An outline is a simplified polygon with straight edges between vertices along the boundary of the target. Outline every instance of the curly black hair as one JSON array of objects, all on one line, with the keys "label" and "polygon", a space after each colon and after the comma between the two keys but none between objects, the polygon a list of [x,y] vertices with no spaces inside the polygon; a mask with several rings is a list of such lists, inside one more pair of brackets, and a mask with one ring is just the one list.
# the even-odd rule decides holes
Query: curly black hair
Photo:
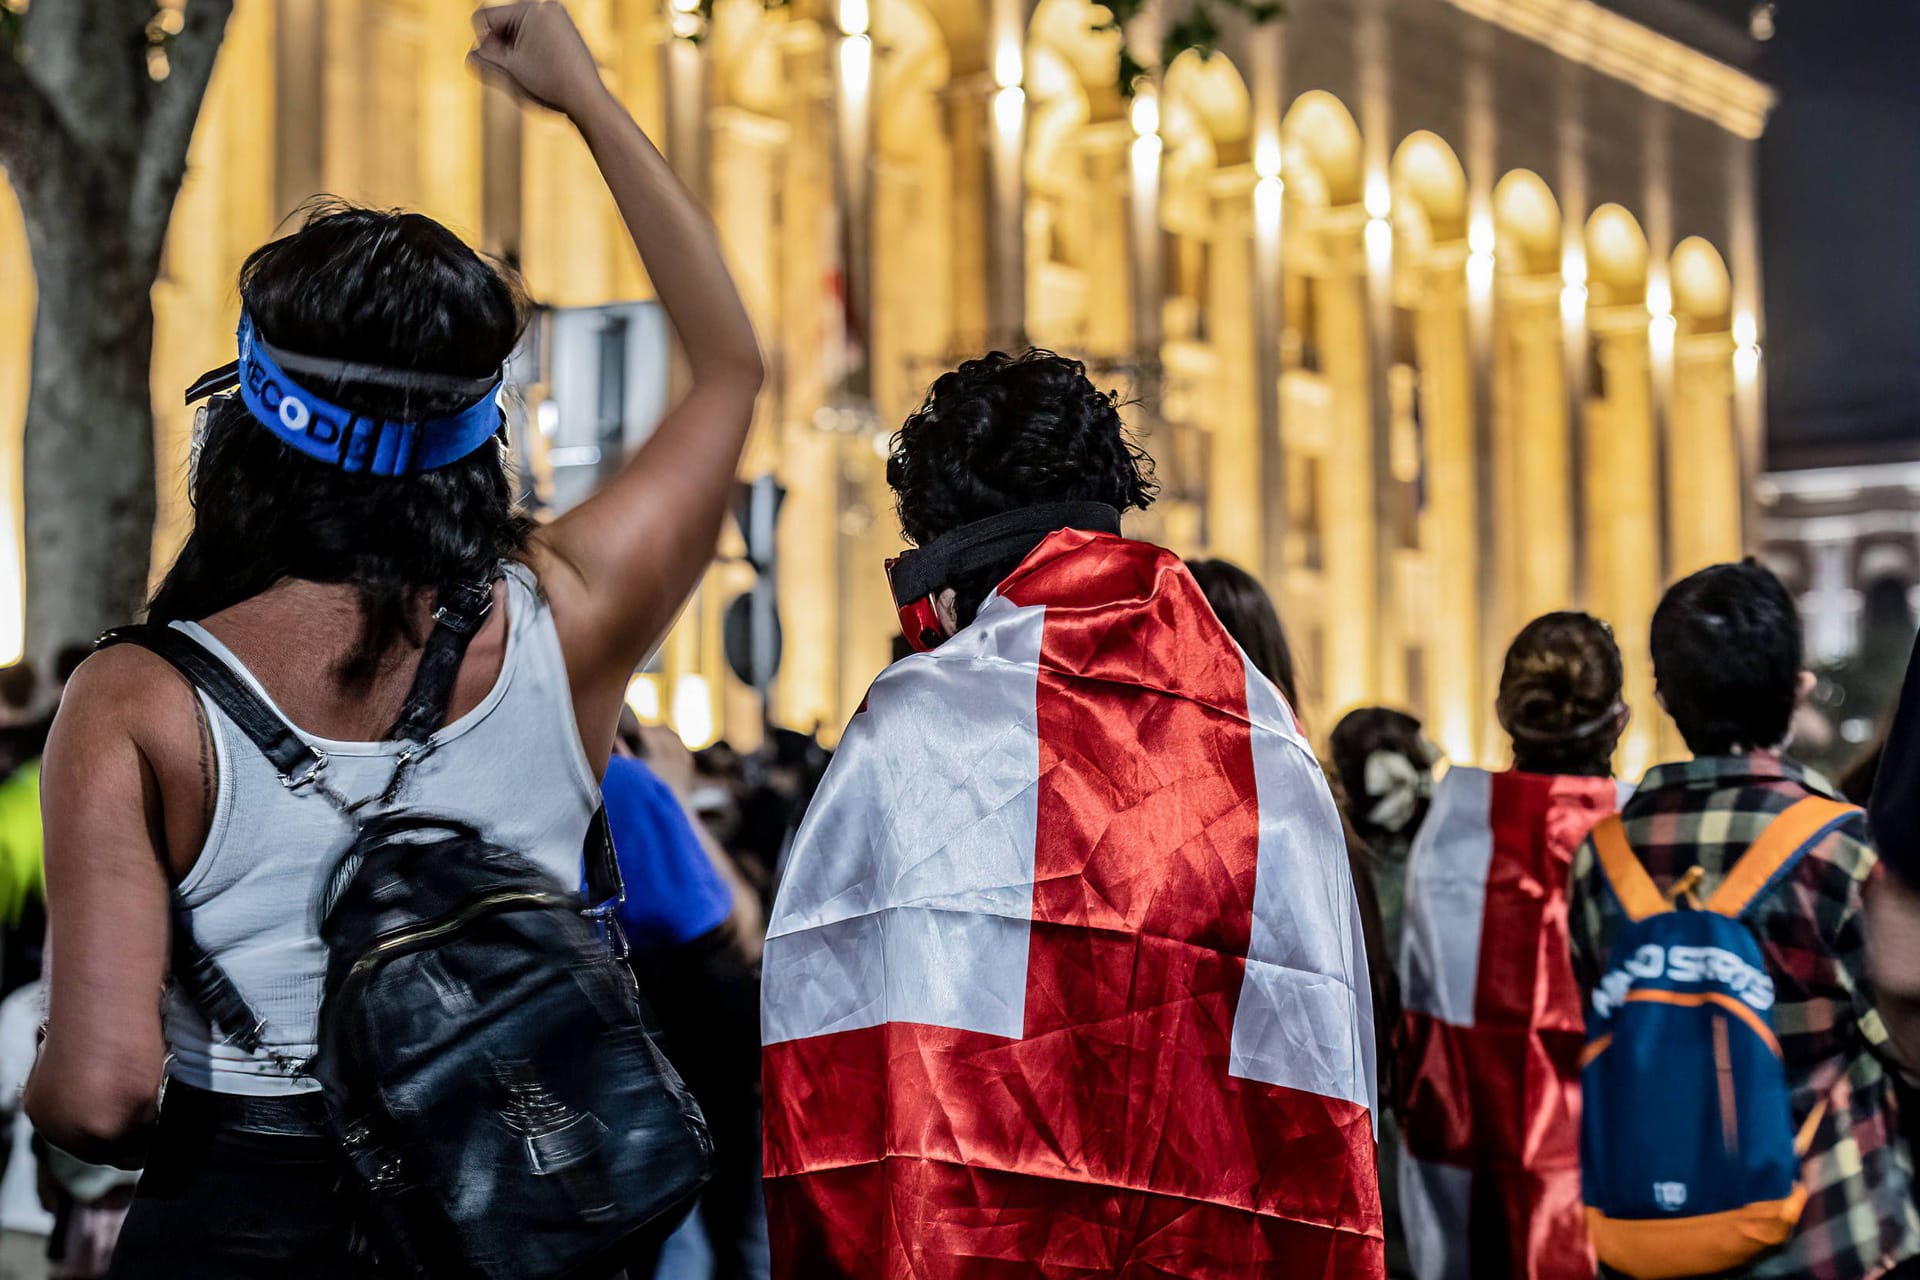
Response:
[{"label": "curly black hair", "polygon": [[[994,351],[936,379],[922,404],[894,435],[887,470],[904,538],[921,546],[961,526],[1019,508],[1046,503],[1081,501],[1103,502],[1122,512],[1150,505],[1156,493],[1151,458],[1132,441],[1119,414],[1117,394],[1097,390],[1079,361],[1037,348],[1016,356]],[[980,601],[1018,561],[953,582],[961,623],[969,622]]]}]

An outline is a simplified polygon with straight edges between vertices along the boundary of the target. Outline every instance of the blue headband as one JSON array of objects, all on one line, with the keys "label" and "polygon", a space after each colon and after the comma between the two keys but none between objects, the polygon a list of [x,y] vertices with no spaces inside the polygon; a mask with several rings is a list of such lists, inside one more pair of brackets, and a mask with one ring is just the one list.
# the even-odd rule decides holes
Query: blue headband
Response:
[{"label": "blue headband", "polygon": [[[243,311],[238,332],[239,360],[204,376],[188,391],[187,401],[236,388],[252,416],[286,444],[308,457],[349,472],[391,477],[434,470],[467,457],[500,430],[499,378],[469,380],[298,356],[276,350],[258,334],[249,315]],[[457,391],[478,395],[470,404],[449,416],[413,421],[373,418],[334,404],[292,380],[287,367],[338,379],[377,383],[410,390]]]}]

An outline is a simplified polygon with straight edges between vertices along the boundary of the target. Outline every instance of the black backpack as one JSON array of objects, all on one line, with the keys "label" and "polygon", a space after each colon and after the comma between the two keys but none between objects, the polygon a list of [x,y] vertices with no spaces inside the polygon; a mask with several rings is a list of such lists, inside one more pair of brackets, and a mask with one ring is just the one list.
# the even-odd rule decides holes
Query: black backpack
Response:
[{"label": "black backpack", "polygon": [[[326,756],[307,744],[248,684],[183,631],[153,625],[110,631],[101,644],[136,643],[164,658],[211,698],[271,762],[286,786],[323,795],[359,827],[317,907],[328,963],[314,1059],[280,1066],[318,1080],[361,1232],[381,1272],[438,1277],[568,1277],[600,1274],[664,1241],[707,1180],[711,1144],[698,1107],[653,1041],[611,912],[623,892],[603,811],[596,815],[586,846],[587,908],[520,852],[499,846],[459,818],[407,812],[400,806],[409,767],[433,747],[465,649],[492,601],[490,583],[444,595],[412,689],[390,739],[405,742],[391,784],[371,802],[349,803],[326,784]],[[194,941],[184,907],[175,896],[172,955],[173,980],[225,1039],[251,1054],[262,1050],[264,1027],[235,986]]]}]

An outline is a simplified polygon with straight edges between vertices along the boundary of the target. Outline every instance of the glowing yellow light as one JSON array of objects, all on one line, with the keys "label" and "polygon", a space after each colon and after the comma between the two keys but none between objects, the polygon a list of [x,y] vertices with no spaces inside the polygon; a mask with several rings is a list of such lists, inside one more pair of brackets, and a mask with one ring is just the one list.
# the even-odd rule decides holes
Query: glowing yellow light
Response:
[{"label": "glowing yellow light", "polygon": [[1382,267],[1390,261],[1392,244],[1392,228],[1390,223],[1383,215],[1369,218],[1365,228],[1365,242],[1369,263],[1376,267]]},{"label": "glowing yellow light", "polygon": [[711,691],[706,677],[692,673],[680,676],[676,684],[672,709],[672,725],[689,750],[699,750],[711,745],[716,739]]},{"label": "glowing yellow light", "polygon": [[863,35],[845,37],[841,42],[839,56],[842,81],[850,96],[860,96],[865,94],[870,85],[872,44],[870,37]]},{"label": "glowing yellow light", "polygon": [[1283,148],[1277,133],[1265,132],[1258,138],[1255,148],[1255,170],[1260,179],[1279,180],[1283,170]]},{"label": "glowing yellow light", "polygon": [[1734,369],[1738,378],[1745,381],[1751,381],[1757,377],[1762,356],[1760,348],[1752,344],[1743,344],[1736,347],[1734,354]]},{"label": "glowing yellow light", "polygon": [[1018,87],[1022,84],[1024,77],[1024,62],[1021,48],[1017,40],[1005,40],[996,49],[994,60],[994,75],[996,86],[1002,89]]},{"label": "glowing yellow light", "polygon": [[1732,337],[1738,347],[1757,347],[1759,337],[1757,320],[1754,314],[1748,311],[1742,311],[1735,314],[1732,325]]},{"label": "glowing yellow light", "polygon": [[1497,241],[1495,229],[1491,215],[1485,212],[1474,214],[1469,227],[1469,248],[1472,254],[1485,257],[1491,263]]},{"label": "glowing yellow light", "polygon": [[1266,176],[1258,181],[1254,190],[1256,221],[1261,228],[1271,230],[1280,227],[1284,204],[1284,183],[1276,176]]},{"label": "glowing yellow light", "polygon": [[1158,162],[1162,149],[1161,139],[1155,134],[1135,138],[1130,150],[1130,157],[1136,181],[1150,180],[1157,171]]},{"label": "glowing yellow light", "polygon": [[1376,173],[1368,177],[1364,198],[1364,207],[1370,218],[1377,221],[1386,219],[1391,211],[1391,193],[1389,184],[1385,175]]},{"label": "glowing yellow light", "polygon": [[1588,277],[1587,265],[1584,251],[1577,247],[1569,246],[1563,254],[1562,275],[1563,283],[1569,287],[1584,287]]},{"label": "glowing yellow light", "polygon": [[1570,325],[1576,323],[1584,317],[1590,295],[1584,285],[1571,283],[1563,287],[1561,294],[1561,304],[1563,319]]},{"label": "glowing yellow light", "polygon": [[675,37],[683,39],[692,39],[700,34],[702,25],[698,14],[689,12],[675,12],[672,16],[670,24],[672,33]]},{"label": "glowing yellow light", "polygon": [[681,13],[695,13],[698,9],[700,0],[671,0],[671,7],[673,11]]},{"label": "glowing yellow light", "polygon": [[632,677],[627,688],[625,702],[642,724],[653,725],[660,723],[661,715],[660,683],[658,677],[645,674],[639,674]]},{"label": "glowing yellow light", "polygon": [[1003,135],[1009,137],[1017,136],[1022,128],[1024,118],[1025,98],[1023,90],[1016,85],[999,89],[993,96],[993,112],[996,124]]},{"label": "glowing yellow light", "polygon": [[24,626],[23,581],[20,552],[15,533],[14,516],[9,504],[0,504],[0,665],[11,665],[24,657]]},{"label": "glowing yellow light", "polygon": [[1677,319],[1670,314],[1653,315],[1650,322],[1649,333],[1656,347],[1663,351],[1671,349],[1677,333]]},{"label": "glowing yellow light", "polygon": [[850,36],[861,36],[867,33],[870,20],[868,0],[839,0],[838,9],[838,23],[843,34]]},{"label": "glowing yellow light", "polygon": [[1495,262],[1492,252],[1475,251],[1470,253],[1466,261],[1467,278],[1470,289],[1477,294],[1483,294],[1490,291],[1494,282]]},{"label": "glowing yellow light", "polygon": [[1160,114],[1157,99],[1151,91],[1143,90],[1134,97],[1130,110],[1131,125],[1136,136],[1142,138],[1157,135],[1160,127]]},{"label": "glowing yellow light", "polygon": [[1672,318],[1672,295],[1670,282],[1662,276],[1655,276],[1649,279],[1647,289],[1647,309],[1650,315],[1657,320],[1661,318]]}]

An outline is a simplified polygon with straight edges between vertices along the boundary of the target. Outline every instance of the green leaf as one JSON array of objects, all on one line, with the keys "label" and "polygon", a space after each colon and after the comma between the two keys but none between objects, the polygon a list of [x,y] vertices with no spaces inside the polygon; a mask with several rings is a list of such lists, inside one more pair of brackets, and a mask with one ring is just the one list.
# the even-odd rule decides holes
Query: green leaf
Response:
[{"label": "green leaf", "polygon": [[1188,51],[1196,52],[1202,59],[1210,58],[1217,49],[1220,31],[1212,12],[1203,4],[1196,4],[1188,13],[1168,27],[1164,37],[1161,53],[1162,68],[1170,67],[1176,58]]}]

